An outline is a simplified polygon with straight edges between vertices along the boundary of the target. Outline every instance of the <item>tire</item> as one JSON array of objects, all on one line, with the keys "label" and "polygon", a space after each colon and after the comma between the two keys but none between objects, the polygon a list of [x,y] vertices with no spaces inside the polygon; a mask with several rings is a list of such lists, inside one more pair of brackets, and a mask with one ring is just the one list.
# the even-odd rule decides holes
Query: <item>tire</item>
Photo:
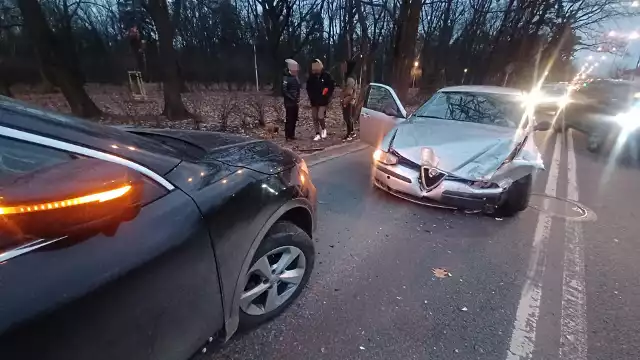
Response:
[{"label": "tire", "polygon": [[599,136],[595,135],[589,135],[588,139],[587,150],[592,153],[599,153],[602,147],[603,142]]},{"label": "tire", "polygon": [[[293,223],[286,221],[277,221],[266,235],[253,257],[249,271],[241,280],[245,282],[240,302],[239,330],[248,330],[276,317],[292,304],[306,285],[313,270],[315,252],[313,242],[309,235]],[[268,278],[258,269],[262,268],[257,262],[266,260],[270,270],[284,260],[286,256],[295,258],[290,264],[282,269],[283,278],[272,273]],[[294,287],[288,287],[294,285],[281,279],[286,278],[290,280],[299,276],[285,274],[300,274],[301,259],[304,263],[304,269],[299,281]],[[276,291],[277,301],[271,303],[274,308],[267,310],[267,298],[274,293],[270,291]],[[254,294],[263,291],[251,301],[245,300],[251,297],[247,296],[250,290],[255,290]],[[268,255],[275,250],[276,254]],[[293,249],[297,249],[297,255]],[[267,286],[266,290],[261,290]]]},{"label": "tire", "polygon": [[511,185],[507,191],[506,198],[503,204],[499,206],[496,211],[497,215],[505,217],[511,217],[524,210],[529,206],[533,178],[531,174],[517,180]]},{"label": "tire", "polygon": [[564,124],[564,120],[558,119],[557,118],[553,125],[553,130],[557,133],[561,133],[565,131],[566,129],[566,125]]}]

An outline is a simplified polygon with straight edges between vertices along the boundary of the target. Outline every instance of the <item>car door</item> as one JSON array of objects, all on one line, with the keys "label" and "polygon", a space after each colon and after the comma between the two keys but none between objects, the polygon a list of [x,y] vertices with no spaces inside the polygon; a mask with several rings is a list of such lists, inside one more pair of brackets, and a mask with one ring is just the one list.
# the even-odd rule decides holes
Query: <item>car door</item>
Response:
[{"label": "car door", "polygon": [[385,135],[396,125],[400,122],[406,120],[407,114],[394,91],[389,86],[372,83],[366,88],[365,99],[359,118],[360,126],[360,134],[362,141],[372,146],[377,147]]},{"label": "car door", "polygon": [[[223,312],[216,264],[207,227],[196,205],[190,197],[167,182],[159,183],[135,170],[138,165],[110,155],[97,160],[95,150],[0,126],[0,258],[0,353],[3,359],[184,359],[189,357],[223,326]],[[79,228],[70,225],[80,221],[75,216],[89,216],[116,199],[103,196],[95,202],[96,193],[82,197],[64,198],[63,193],[90,186],[86,180],[108,174],[108,169],[127,171],[126,179],[140,179],[126,186],[138,196],[135,208],[110,208],[105,214],[118,218],[117,223],[86,222]],[[8,204],[12,196],[35,197],[43,188],[55,197],[45,203]],[[83,210],[61,218],[59,211],[70,211],[75,204],[86,204]],[[104,185],[116,182],[105,177]],[[62,198],[55,198],[57,190]]]}]

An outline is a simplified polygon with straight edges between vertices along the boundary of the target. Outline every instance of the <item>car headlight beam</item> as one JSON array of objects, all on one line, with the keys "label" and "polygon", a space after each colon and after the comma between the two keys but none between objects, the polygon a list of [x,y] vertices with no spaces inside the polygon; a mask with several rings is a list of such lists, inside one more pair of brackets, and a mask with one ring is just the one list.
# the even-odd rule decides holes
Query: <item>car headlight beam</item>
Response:
[{"label": "car headlight beam", "polygon": [[374,161],[382,163],[386,165],[394,165],[398,163],[398,157],[390,153],[384,151],[380,149],[376,149],[373,154],[373,157]]},{"label": "car headlight beam", "polygon": [[619,114],[613,119],[626,131],[632,131],[640,128],[640,111],[636,108],[624,113]]}]

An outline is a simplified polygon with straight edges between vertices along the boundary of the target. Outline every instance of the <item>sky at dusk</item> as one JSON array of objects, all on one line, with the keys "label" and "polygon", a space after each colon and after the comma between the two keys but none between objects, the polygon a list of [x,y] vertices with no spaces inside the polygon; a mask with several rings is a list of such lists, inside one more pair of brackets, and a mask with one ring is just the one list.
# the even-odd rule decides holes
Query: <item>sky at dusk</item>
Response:
[{"label": "sky at dusk", "polygon": [[[585,63],[590,61],[592,62],[597,60],[600,64],[594,72],[598,76],[610,76],[614,68],[634,68],[640,56],[640,38],[629,41],[625,57],[620,54],[614,57],[614,54],[585,50],[579,51],[576,55],[576,66],[579,67]],[[613,20],[602,24],[602,28],[605,33],[612,30],[619,34],[630,34],[635,31],[640,35],[640,16],[631,18]],[[592,60],[588,60],[590,56],[593,56]],[[602,60],[602,56],[605,56],[605,60]]]}]

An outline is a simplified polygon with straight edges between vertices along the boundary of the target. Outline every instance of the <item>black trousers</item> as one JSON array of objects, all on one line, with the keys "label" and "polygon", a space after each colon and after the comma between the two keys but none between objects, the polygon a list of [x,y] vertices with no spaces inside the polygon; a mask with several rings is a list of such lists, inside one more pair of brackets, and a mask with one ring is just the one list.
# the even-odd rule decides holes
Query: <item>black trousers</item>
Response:
[{"label": "black trousers", "polygon": [[354,129],[353,128],[353,118],[352,120],[354,106],[353,104],[349,104],[347,105],[342,107],[343,118],[345,123],[346,123],[347,129],[347,134],[349,134],[353,133]]},{"label": "black trousers", "polygon": [[285,136],[287,139],[291,139],[295,138],[295,130],[296,124],[298,120],[299,110],[299,105],[289,105],[285,106],[286,115],[285,124]]}]

